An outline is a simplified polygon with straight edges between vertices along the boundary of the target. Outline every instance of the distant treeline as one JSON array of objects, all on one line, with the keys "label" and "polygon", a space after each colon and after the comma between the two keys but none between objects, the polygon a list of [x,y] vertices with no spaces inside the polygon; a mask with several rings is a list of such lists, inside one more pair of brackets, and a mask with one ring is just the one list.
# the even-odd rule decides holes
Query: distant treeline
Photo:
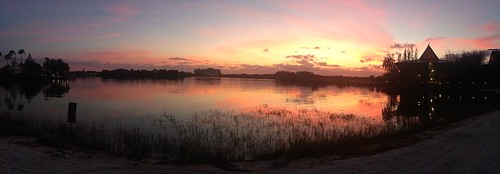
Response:
[{"label": "distant treeline", "polygon": [[370,77],[357,77],[335,76],[324,76],[315,74],[311,72],[305,71],[292,72],[288,71],[279,71],[274,74],[230,74],[222,75],[223,77],[244,78],[272,79],[276,79],[278,81],[283,83],[294,84],[308,84],[323,85],[327,84],[346,85],[359,85],[363,86],[376,85],[380,85],[384,84],[384,80],[380,77],[368,76]]},{"label": "distant treeline", "polygon": [[[282,83],[295,84],[319,84],[324,85],[328,84],[349,85],[379,85],[384,83],[384,79],[381,77],[376,77],[372,76],[368,77],[356,77],[334,76],[324,76],[305,71],[292,72],[288,71],[279,71],[273,74],[223,74],[216,76],[210,76],[213,77],[242,78],[265,79],[274,79]],[[99,72],[91,71],[84,71],[72,72],[69,74],[73,77],[84,77],[95,76],[107,79],[176,79],[197,76],[205,76],[182,71],[174,70],[154,70],[150,71],[146,70],[122,69],[117,69],[113,70],[103,70]]]},{"label": "distant treeline", "polygon": [[150,71],[144,70],[136,70],[130,69],[132,70],[122,69],[117,69],[113,70],[103,70],[100,72],[95,73],[95,75],[105,79],[176,79],[193,76],[193,74],[192,73],[175,70],[154,70]]}]

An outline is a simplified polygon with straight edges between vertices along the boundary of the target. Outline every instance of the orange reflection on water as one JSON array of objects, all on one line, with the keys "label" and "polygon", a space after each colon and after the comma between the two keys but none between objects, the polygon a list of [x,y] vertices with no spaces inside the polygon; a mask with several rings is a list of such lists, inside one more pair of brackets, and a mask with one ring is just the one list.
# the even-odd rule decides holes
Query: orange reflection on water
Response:
[{"label": "orange reflection on water", "polygon": [[342,88],[334,86],[319,87],[313,88],[309,86],[283,85],[272,80],[225,78],[187,78],[183,80],[171,81],[166,80],[160,81],[104,81],[99,79],[82,81],[78,81],[71,85],[71,89],[66,97],[78,100],[83,109],[86,109],[89,114],[93,112],[101,112],[117,116],[131,114],[139,115],[144,114],[158,115],[166,111],[175,115],[188,116],[196,112],[202,112],[208,110],[232,111],[237,113],[254,111],[262,107],[266,107],[296,111],[302,109],[309,109],[332,113],[349,113],[373,118],[381,121],[381,110],[387,102],[387,96],[383,93],[363,88],[348,87]]}]

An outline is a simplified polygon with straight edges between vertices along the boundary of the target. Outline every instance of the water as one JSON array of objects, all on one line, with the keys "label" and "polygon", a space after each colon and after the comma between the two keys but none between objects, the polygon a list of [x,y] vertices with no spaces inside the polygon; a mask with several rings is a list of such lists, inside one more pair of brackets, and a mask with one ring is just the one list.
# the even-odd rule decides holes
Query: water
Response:
[{"label": "water", "polygon": [[[0,103],[1,112],[21,113],[21,115],[31,114],[36,117],[50,117],[57,120],[65,121],[69,102],[77,102],[77,123],[82,127],[72,130],[80,136],[85,144],[105,144],[110,151],[122,153],[137,152],[141,155],[153,154],[181,160],[219,159],[228,160],[254,159],[283,153],[296,155],[337,153],[337,149],[353,148],[383,140],[394,135],[407,135],[436,126],[494,110],[500,109],[498,93],[481,90],[472,91],[411,89],[401,90],[388,90],[388,88],[296,85],[285,84],[272,80],[229,78],[203,78],[194,77],[176,80],[106,80],[98,78],[79,79],[67,82],[55,81],[51,83],[9,84],[1,84],[0,95],[3,99]],[[34,121],[33,127],[41,127],[46,130],[56,129],[60,126]],[[16,116],[3,119],[5,125]],[[112,139],[101,139],[97,137],[115,137]],[[92,123],[104,125],[95,127]]]},{"label": "water", "polygon": [[[341,87],[332,86],[318,87],[285,85],[272,80],[228,78],[203,78],[193,77],[180,80],[139,80],[135,81],[121,80],[106,80],[98,78],[77,79],[73,81],[45,85],[41,91],[33,96],[29,96],[21,85],[11,85],[3,88],[0,95],[5,99],[0,107],[2,111],[29,113],[65,118],[69,101],[78,103],[77,110],[77,120],[101,122],[121,122],[134,121],[138,118],[150,116],[159,116],[165,112],[180,117],[190,116],[194,113],[217,109],[221,111],[236,112],[246,112],[260,108],[286,108],[291,110],[310,109],[336,113],[350,113],[380,119],[381,109],[387,102],[387,94],[369,88]],[[8,101],[12,101],[15,107],[9,109]],[[24,105],[22,111],[18,111],[17,105]]]},{"label": "water", "polygon": [[411,118],[416,117],[422,122],[433,122],[433,118],[456,117],[452,114],[460,114],[469,112],[486,111],[498,100],[498,94],[481,91],[439,92],[427,92],[420,90],[409,90],[405,92],[398,92],[383,90],[371,87],[349,87],[327,86],[295,85],[281,83],[274,80],[261,79],[222,78],[210,77],[192,77],[178,80],[114,80],[95,78],[77,79],[73,81],[55,81],[51,83],[3,84],[0,90],[0,110],[16,113],[32,114],[37,116],[48,117],[65,120],[67,115],[68,102],[77,102],[77,121],[110,124],[116,124],[149,122],[151,118],[161,116],[165,114],[172,115],[179,119],[190,119],[193,114],[216,110],[224,112],[246,113],[262,109],[284,109],[290,111],[310,110],[322,112],[351,114],[372,119],[377,122],[387,121],[398,117]]}]

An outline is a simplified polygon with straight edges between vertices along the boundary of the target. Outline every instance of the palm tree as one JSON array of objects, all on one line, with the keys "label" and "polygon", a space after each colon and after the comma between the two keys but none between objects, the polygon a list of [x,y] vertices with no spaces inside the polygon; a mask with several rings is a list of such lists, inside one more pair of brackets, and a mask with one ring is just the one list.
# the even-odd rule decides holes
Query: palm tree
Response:
[{"label": "palm tree", "polygon": [[7,61],[7,65],[9,65],[9,60],[13,59],[12,58],[12,55],[9,51],[9,54],[4,55],[4,57]]},{"label": "palm tree", "polygon": [[16,52],[13,50],[11,50],[9,51],[10,59],[14,58],[13,59],[13,63],[16,62],[16,56],[15,58]]},{"label": "palm tree", "polygon": [[25,55],[25,50],[24,49],[20,49],[20,51],[19,49],[17,53],[22,56],[21,57],[20,63],[22,64],[22,60],[24,53]]}]

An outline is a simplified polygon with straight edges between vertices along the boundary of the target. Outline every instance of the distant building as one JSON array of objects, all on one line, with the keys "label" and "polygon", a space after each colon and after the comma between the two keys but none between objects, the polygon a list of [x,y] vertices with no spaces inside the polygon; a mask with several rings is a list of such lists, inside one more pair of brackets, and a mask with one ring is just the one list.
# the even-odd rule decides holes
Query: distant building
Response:
[{"label": "distant building", "polygon": [[195,69],[194,71],[194,75],[205,76],[219,76],[221,75],[221,71],[220,69],[208,68],[206,69]]},{"label": "distant building", "polygon": [[491,53],[490,55],[489,64],[500,64],[500,49],[490,49]]},{"label": "distant building", "polygon": [[418,83],[429,84],[440,83],[443,81],[456,80],[452,78],[458,78],[453,74],[462,67],[457,65],[457,64],[453,62],[442,60],[440,60],[430,46],[429,44],[418,60],[401,62],[395,63],[403,79],[400,79],[409,83]]}]

